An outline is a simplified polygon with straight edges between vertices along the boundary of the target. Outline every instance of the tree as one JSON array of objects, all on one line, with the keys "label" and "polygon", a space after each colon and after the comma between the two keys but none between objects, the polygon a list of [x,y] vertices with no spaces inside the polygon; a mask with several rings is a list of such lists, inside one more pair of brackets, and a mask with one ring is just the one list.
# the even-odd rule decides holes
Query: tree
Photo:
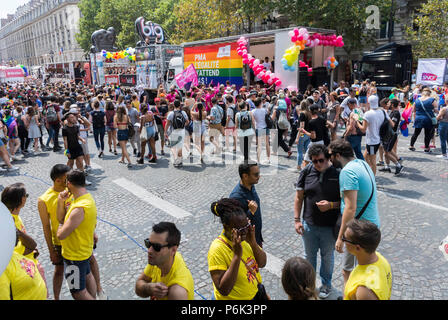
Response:
[{"label": "tree", "polygon": [[[372,4],[372,0],[323,0],[319,1],[305,0],[277,0],[277,5],[279,13],[284,14],[291,23],[299,26],[330,29],[334,29],[338,35],[342,35],[344,39],[344,49],[350,57],[353,51],[359,50],[366,46],[373,44],[377,30],[367,30],[365,27],[366,21],[369,15],[366,11],[367,7]],[[383,0],[375,3],[379,10],[380,16],[387,20],[389,19],[392,6],[392,0]]]},{"label": "tree", "polygon": [[406,26],[406,36],[412,45],[413,54],[416,59],[423,58],[443,58],[448,57],[448,48],[447,44],[448,40],[448,0],[428,0],[428,2],[423,4],[417,15],[413,21],[414,26]]},{"label": "tree", "polygon": [[100,8],[100,4],[101,0],[82,0],[77,4],[81,12],[81,17],[79,21],[79,32],[75,36],[76,40],[82,49],[86,52],[90,52],[91,42],[91,34],[95,31],[99,29],[98,23],[95,23],[95,18],[98,13]]}]

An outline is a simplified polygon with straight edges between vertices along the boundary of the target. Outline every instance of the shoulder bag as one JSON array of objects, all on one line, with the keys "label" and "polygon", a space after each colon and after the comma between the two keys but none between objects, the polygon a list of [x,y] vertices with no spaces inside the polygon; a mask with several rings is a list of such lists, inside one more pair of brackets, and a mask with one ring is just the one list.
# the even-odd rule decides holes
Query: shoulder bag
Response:
[{"label": "shoulder bag", "polygon": [[429,113],[427,111],[425,107],[420,99],[418,99],[418,103],[419,101],[421,105],[423,110],[431,121],[433,126],[437,125],[437,119],[434,115],[434,117],[431,117]]},{"label": "shoulder bag", "polygon": [[[368,200],[361,210],[355,218],[356,219],[360,219],[363,214],[367,208],[373,196],[374,192],[374,186],[372,178],[363,160],[362,163],[366,170],[370,178],[372,186],[372,192]],[[342,214],[340,214],[333,228],[333,234],[336,240],[338,237],[342,221]]]}]

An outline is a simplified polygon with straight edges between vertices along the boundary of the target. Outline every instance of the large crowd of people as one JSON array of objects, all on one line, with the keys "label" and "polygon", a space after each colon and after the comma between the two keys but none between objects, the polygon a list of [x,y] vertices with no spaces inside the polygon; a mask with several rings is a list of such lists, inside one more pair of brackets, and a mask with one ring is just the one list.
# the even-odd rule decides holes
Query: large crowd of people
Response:
[{"label": "large crowd of people", "polygon": [[[333,289],[334,252],[344,253],[342,272],[344,283],[342,299],[391,299],[392,273],[387,258],[376,251],[381,239],[375,175],[377,170],[392,173],[391,162],[396,176],[400,175],[404,167],[397,149],[399,136],[410,126],[415,127],[408,149],[415,151],[415,143],[423,129],[425,152],[430,154],[435,146],[435,137],[439,135],[443,161],[448,159],[446,145],[448,137],[448,83],[441,87],[410,86],[406,83],[392,91],[390,97],[380,99],[374,82],[366,81],[349,86],[342,80],[332,93],[326,84],[316,88],[308,87],[304,93],[284,88],[253,86],[238,88],[228,82],[218,86],[200,85],[185,92],[174,88],[166,91],[161,87],[154,98],[144,91],[105,86],[85,86],[73,83],[40,85],[36,83],[13,85],[3,84],[0,88],[1,122],[0,153],[6,172],[21,170],[15,163],[20,155],[27,158],[42,152],[64,153],[67,163],[55,165],[50,174],[53,184],[38,200],[38,208],[51,261],[55,267],[53,277],[53,297],[58,300],[64,275],[74,299],[107,299],[101,286],[98,264],[93,254],[96,241],[96,204],[87,187],[91,184],[86,178],[91,170],[88,136],[93,133],[98,159],[108,152],[117,156],[117,145],[122,153],[119,162],[130,167],[157,162],[160,157],[171,156],[175,168],[182,168],[184,159],[197,153],[201,163],[205,164],[205,144],[209,141],[214,156],[225,152],[242,154],[243,160],[238,168],[240,180],[227,197],[210,204],[211,213],[220,218],[224,229],[209,246],[207,261],[213,288],[213,300],[267,300],[269,289],[264,287],[260,272],[268,260],[263,248],[261,201],[255,188],[260,178],[260,166],[271,164],[271,155],[280,156],[279,147],[289,159],[296,147],[298,176],[294,204],[294,228],[303,241],[305,256],[287,259],[282,271],[281,283],[288,297],[296,300],[327,299]],[[135,292],[140,298],[193,300],[194,280],[178,248],[181,234],[173,223],[162,222],[155,225],[145,244],[148,249],[148,264],[136,281]],[[28,197],[25,186],[17,183],[3,189],[0,199],[12,214],[17,230],[17,243],[9,265],[0,278],[0,299],[46,299],[49,294],[43,269],[38,259],[38,245],[27,232],[19,215]],[[321,255],[319,274],[323,285],[316,289],[317,254]],[[402,115],[408,106],[413,108],[408,118]],[[256,152],[252,154],[254,139]],[[128,153],[128,142],[133,150]],[[17,268],[25,263],[27,268]]]}]

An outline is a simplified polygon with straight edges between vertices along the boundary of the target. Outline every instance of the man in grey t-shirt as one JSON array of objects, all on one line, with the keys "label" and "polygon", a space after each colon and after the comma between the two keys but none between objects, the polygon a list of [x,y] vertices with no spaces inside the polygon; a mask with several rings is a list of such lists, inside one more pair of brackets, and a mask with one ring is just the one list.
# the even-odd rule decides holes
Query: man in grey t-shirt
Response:
[{"label": "man in grey t-shirt", "polygon": [[[132,106],[131,100],[126,100],[126,105],[127,113],[134,128],[136,133],[134,135],[130,140],[131,145],[133,149],[133,153],[138,157],[142,156],[141,155],[141,146],[140,135],[137,133],[139,128],[140,123],[139,120],[140,114],[136,108]],[[137,144],[137,147],[134,145]]]}]

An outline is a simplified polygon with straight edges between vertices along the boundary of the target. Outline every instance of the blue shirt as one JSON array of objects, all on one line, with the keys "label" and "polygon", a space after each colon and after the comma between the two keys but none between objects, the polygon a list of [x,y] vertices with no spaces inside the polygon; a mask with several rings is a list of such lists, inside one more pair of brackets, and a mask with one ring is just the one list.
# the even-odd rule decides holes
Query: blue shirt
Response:
[{"label": "blue shirt", "polygon": [[[262,233],[261,232],[262,228],[262,224],[261,209],[260,201],[254,185],[251,190],[249,190],[240,184],[242,183],[238,183],[229,196],[229,198],[235,199],[239,201],[243,209],[246,213],[251,222],[251,224],[255,226],[255,237],[257,244],[261,246],[263,241]],[[248,207],[248,200],[256,202],[258,207],[256,213],[252,214]]]},{"label": "blue shirt", "polygon": [[252,102],[252,98],[251,100],[250,98],[246,100],[246,102],[249,106],[249,110],[252,111],[250,110],[256,109],[256,107],[253,101]]},{"label": "blue shirt", "polygon": [[354,190],[358,191],[355,217],[357,216],[369,199],[372,192],[372,180],[374,191],[371,201],[361,217],[360,220],[367,220],[375,224],[380,228],[380,221],[377,203],[377,193],[375,177],[368,164],[362,160],[356,159],[351,161],[341,170],[339,178],[341,197],[341,213],[343,213],[345,206],[343,192],[347,190]]}]

